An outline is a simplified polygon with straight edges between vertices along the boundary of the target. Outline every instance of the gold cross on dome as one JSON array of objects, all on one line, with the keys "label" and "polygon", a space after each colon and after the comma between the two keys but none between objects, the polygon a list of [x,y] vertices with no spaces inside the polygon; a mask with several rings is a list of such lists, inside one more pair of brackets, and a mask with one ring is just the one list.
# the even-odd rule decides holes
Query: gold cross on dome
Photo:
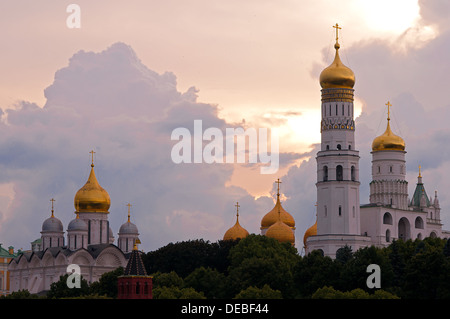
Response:
[{"label": "gold cross on dome", "polygon": [[238,202],[237,201],[235,206],[237,209],[237,216],[239,216],[239,208],[240,206]]},{"label": "gold cross on dome", "polygon": [[52,205],[51,209],[52,215],[53,218],[54,216],[54,203],[55,201],[53,197],[50,201],[52,202],[51,206]]},{"label": "gold cross on dome", "polygon": [[91,165],[93,168],[94,164],[94,155],[96,152],[92,150],[89,152],[91,155]]},{"label": "gold cross on dome", "polygon": [[279,188],[281,183],[282,183],[279,178],[278,178],[276,182],[278,184],[277,188],[277,192],[279,195]]},{"label": "gold cross on dome", "polygon": [[392,105],[389,101],[384,105],[388,106],[388,120],[390,120],[390,108]]},{"label": "gold cross on dome", "polygon": [[338,41],[338,30],[343,28],[339,27],[338,23],[335,23],[337,24],[332,27],[336,29],[336,41]]},{"label": "gold cross on dome", "polygon": [[130,222],[130,209],[132,205],[129,203],[126,205],[128,208],[128,222]]}]

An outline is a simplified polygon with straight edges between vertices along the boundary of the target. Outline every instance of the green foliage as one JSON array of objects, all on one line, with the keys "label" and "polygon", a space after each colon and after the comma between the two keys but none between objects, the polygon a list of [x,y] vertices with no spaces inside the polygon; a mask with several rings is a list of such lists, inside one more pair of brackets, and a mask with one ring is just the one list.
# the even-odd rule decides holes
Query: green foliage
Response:
[{"label": "green foliage", "polygon": [[334,286],[340,286],[341,274],[342,263],[333,261],[330,257],[323,256],[320,251],[312,251],[311,253],[304,257],[297,263],[296,267],[294,280],[298,291],[298,297],[303,298],[309,298],[317,289],[327,285]]},{"label": "green foliage", "polygon": [[226,287],[226,276],[215,269],[201,267],[194,270],[191,274],[186,277],[184,281],[186,287],[193,287],[196,291],[203,292],[205,296],[209,299],[213,299],[224,298],[226,297],[225,291]]},{"label": "green foliage", "polygon": [[337,290],[330,286],[325,286],[316,290],[313,294],[311,298],[314,299],[400,299],[397,296],[386,291],[380,289],[371,294],[359,288],[353,289],[354,290],[344,292]]},{"label": "green foliage", "polygon": [[31,294],[28,290],[24,289],[23,289],[11,293],[5,296],[5,295],[0,296],[0,299],[41,299],[46,297],[39,297],[39,296],[35,294]]},{"label": "green foliage", "polygon": [[239,241],[220,241],[213,243],[199,239],[175,243],[171,243],[154,251],[148,253],[143,256],[143,262],[146,267],[147,273],[153,273],[160,272],[165,273],[174,271],[180,276],[184,278],[197,268],[202,267],[216,269],[221,272],[225,273],[228,266],[228,253],[231,248],[236,245]]},{"label": "green foliage", "polygon": [[99,281],[93,282],[90,286],[90,294],[94,296],[96,295],[109,297],[112,298],[117,298],[118,288],[117,289],[118,280],[117,278],[122,275],[124,271],[123,267],[116,268],[116,270],[104,273],[100,278]]},{"label": "green foliage", "polygon": [[272,289],[269,285],[265,284],[262,288],[251,286],[243,290],[237,294],[234,298],[235,299],[282,299],[282,295],[280,291]]},{"label": "green foliage", "polygon": [[252,286],[261,288],[266,284],[282,293],[285,298],[293,298],[295,294],[294,277],[295,266],[300,258],[297,253],[296,249],[289,244],[281,244],[274,239],[265,236],[257,235],[250,235],[243,239],[234,247],[230,251],[230,263],[228,280],[230,290],[229,294],[233,295],[246,288]]},{"label": "green foliage", "polygon": [[168,273],[164,273],[158,272],[154,274],[153,273],[153,278],[152,282],[154,288],[163,287],[175,287],[182,288],[184,285],[184,281],[176,272],[172,271]]},{"label": "green foliage", "polygon": [[164,286],[153,289],[153,298],[156,299],[206,299],[202,292],[198,292],[192,288],[183,288],[172,286],[170,287]]},{"label": "green foliage", "polygon": [[81,277],[80,284],[80,288],[68,288],[67,283],[67,279],[70,274],[65,274],[64,276],[60,276],[60,280],[51,284],[49,292],[47,294],[47,298],[51,299],[54,298],[58,298],[77,297],[90,294],[89,286],[86,280]]}]

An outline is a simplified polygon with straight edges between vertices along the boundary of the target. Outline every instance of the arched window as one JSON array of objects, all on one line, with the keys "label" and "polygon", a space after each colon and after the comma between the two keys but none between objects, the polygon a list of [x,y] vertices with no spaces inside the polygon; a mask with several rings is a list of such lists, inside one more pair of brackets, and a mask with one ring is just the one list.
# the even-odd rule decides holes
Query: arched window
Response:
[{"label": "arched window", "polygon": [[390,231],[388,228],[386,231],[386,242],[390,242]]},{"label": "arched window", "polygon": [[351,166],[351,179],[352,181],[356,181],[355,172],[355,166]]},{"label": "arched window", "polygon": [[341,150],[341,144],[337,144],[337,149],[340,150]]},{"label": "arched window", "polygon": [[324,166],[323,169],[323,181],[328,181],[328,166]]},{"label": "arched window", "polygon": [[326,150],[329,150],[330,148],[330,146],[328,145],[326,145]]},{"label": "arched window", "polygon": [[421,229],[425,228],[424,227],[423,219],[422,218],[418,216],[417,218],[416,216],[415,223],[415,228]]},{"label": "arched window", "polygon": [[340,210],[338,212],[340,217],[342,214],[342,208],[340,205],[338,210]]},{"label": "arched window", "polygon": [[403,240],[407,240],[410,239],[410,224],[407,218],[403,217],[399,220],[398,227],[398,238]]},{"label": "arched window", "polygon": [[392,224],[392,215],[388,212],[386,212],[383,216],[383,224],[393,225]]},{"label": "arched window", "polygon": [[343,167],[340,165],[339,164],[336,168],[336,180],[339,181],[343,181]]},{"label": "arched window", "polygon": [[324,216],[327,217],[327,207],[325,204],[324,209]]},{"label": "arched window", "polygon": [[349,143],[348,149],[351,150],[351,145]]}]

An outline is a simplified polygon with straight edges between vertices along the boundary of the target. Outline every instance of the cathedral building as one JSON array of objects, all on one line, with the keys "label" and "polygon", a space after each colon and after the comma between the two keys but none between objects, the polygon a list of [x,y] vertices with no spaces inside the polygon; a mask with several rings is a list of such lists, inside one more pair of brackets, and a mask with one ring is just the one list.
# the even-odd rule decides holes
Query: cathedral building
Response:
[{"label": "cathedral building", "polygon": [[139,243],[137,227],[130,220],[130,203],[128,207],[128,221],[121,226],[118,235],[118,246],[114,245],[114,236],[108,220],[109,210],[111,202],[108,192],[100,186],[95,174],[93,160],[90,173],[86,183],[76,194],[74,199],[75,217],[67,226],[67,237],[64,236],[64,228],[62,222],[56,217],[52,200],[51,216],[42,223],[41,238],[32,242],[32,250],[21,253],[10,261],[8,268],[10,279],[10,292],[26,289],[31,293],[38,293],[50,289],[51,283],[58,281],[61,276],[67,274],[67,267],[72,264],[80,266],[81,276],[90,283],[98,280],[103,273],[114,270],[119,267],[125,267],[135,244]]},{"label": "cathedral building", "polygon": [[320,73],[320,81],[322,95],[321,148],[316,157],[317,165],[317,209],[316,223],[306,231],[303,240],[306,253],[319,249],[327,256],[334,258],[338,249],[347,245],[354,251],[367,246],[386,247],[395,239],[405,240],[428,237],[447,237],[449,232],[443,231],[440,219],[440,208],[436,191],[434,200],[428,197],[424,187],[420,170],[417,184],[413,197],[409,200],[406,176],[405,142],[402,138],[394,134],[390,127],[390,102],[387,103],[388,111],[386,132],[374,139],[372,145],[372,180],[370,184],[370,204],[360,205],[359,194],[359,153],[355,148],[354,93],[355,76],[352,70],[343,64],[339,56],[338,27],[336,23],[335,59],[331,64]]}]

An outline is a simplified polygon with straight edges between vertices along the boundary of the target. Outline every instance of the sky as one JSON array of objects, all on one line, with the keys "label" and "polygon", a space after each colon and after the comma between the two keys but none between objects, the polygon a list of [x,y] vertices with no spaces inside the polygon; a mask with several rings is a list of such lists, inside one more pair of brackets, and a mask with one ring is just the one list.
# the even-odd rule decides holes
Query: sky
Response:
[{"label": "sky", "polygon": [[[443,229],[450,229],[450,147],[448,87],[450,34],[446,21],[450,11],[447,0],[384,0],[375,2],[358,0],[204,1],[197,0],[179,1],[83,1],[25,0],[0,3],[0,110],[0,244],[30,250],[30,242],[40,237],[42,222],[50,216],[51,198],[55,198],[55,214],[66,226],[74,217],[73,197],[87,180],[90,168],[90,150],[95,149],[95,169],[98,180],[111,196],[110,225],[117,240],[118,227],[127,220],[127,203],[132,203],[131,220],[139,227],[142,251],[151,251],[172,242],[201,238],[215,242],[235,223],[235,202],[240,203],[240,224],[251,233],[259,233],[261,218],[274,207],[277,178],[282,181],[280,188],[283,207],[296,219],[296,246],[301,252],[303,233],[315,222],[316,174],[315,154],[320,140],[320,96],[319,73],[333,60],[334,24],[340,24],[341,59],[355,72],[356,146],[360,153],[361,204],[368,203],[371,162],[370,146],[374,138],[384,132],[387,100],[392,104],[392,130],[406,140],[408,192],[413,195],[420,164],[428,195],[437,190],[442,210]],[[234,127],[277,129],[279,133],[280,167],[276,174],[261,174],[259,164],[221,164],[193,163],[175,164],[171,159],[171,132],[180,126],[192,130],[195,119],[201,119],[204,128],[213,127],[223,130]],[[80,28],[69,28],[67,7],[74,2],[80,7]]]}]

